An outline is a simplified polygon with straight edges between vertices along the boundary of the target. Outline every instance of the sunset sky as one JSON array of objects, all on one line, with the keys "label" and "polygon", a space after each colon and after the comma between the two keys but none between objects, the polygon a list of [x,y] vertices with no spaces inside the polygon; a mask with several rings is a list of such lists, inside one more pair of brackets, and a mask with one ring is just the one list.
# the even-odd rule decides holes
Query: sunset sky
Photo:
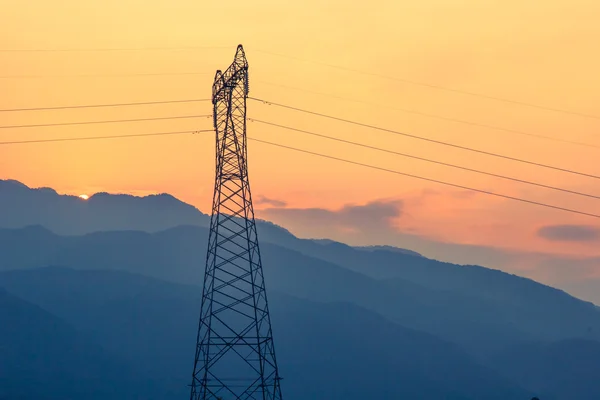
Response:
[{"label": "sunset sky", "polygon": [[[0,109],[210,98],[214,70],[227,68],[239,42],[244,45],[250,66],[251,96],[411,134],[600,176],[600,51],[600,3],[596,0],[501,1],[491,0],[445,0],[348,2],[339,0],[276,1],[108,0],[98,1],[0,0]],[[600,220],[347,164],[250,141],[249,168],[257,216],[281,224],[302,237],[328,237],[354,244],[385,244],[410,248],[432,257],[454,262],[483,264],[558,285],[589,298],[600,286]],[[212,196],[214,168],[214,134],[185,135],[0,146],[0,179],[17,179],[32,187],[49,186],[61,193],[91,195],[97,191],[143,194],[167,192],[208,212]],[[600,196],[600,180],[487,156],[309,115],[250,100],[247,111],[250,117],[431,159]],[[600,200],[559,192],[389,154],[250,122],[248,136],[398,171],[600,215]],[[200,102],[124,107],[0,113],[0,127],[68,122],[200,115],[211,114],[211,102]],[[170,120],[30,128],[0,128],[3,143],[9,141],[200,130],[213,128],[209,117]]]}]

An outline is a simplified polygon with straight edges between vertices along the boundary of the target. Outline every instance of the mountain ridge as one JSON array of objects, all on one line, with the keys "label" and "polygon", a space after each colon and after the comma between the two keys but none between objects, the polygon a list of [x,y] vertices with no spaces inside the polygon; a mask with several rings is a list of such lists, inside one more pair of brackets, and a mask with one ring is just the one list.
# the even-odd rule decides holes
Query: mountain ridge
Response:
[{"label": "mountain ridge", "polygon": [[[428,285],[401,278],[386,280],[377,279],[363,273],[283,247],[265,241],[261,247],[267,288],[301,298],[320,301],[347,301],[379,313],[405,326],[432,333],[460,344],[478,356],[486,357],[508,346],[533,339],[556,340],[573,337],[588,337],[588,327],[593,327],[593,338],[598,339],[600,331],[600,315],[595,307],[557,290],[523,279],[519,285],[514,286],[513,277],[507,275],[496,289],[497,296],[483,296],[480,290],[457,290],[452,285],[443,290],[437,285]],[[187,226],[154,233],[134,231],[98,232],[82,236],[63,237],[42,229],[40,239],[30,231],[0,230],[0,270],[33,268],[45,265],[59,265],[82,269],[109,269],[129,271],[177,283],[190,283],[201,285],[209,230],[201,227]],[[508,301],[516,289],[518,301]],[[544,308],[543,303],[555,305],[549,312]],[[36,248],[37,252],[29,252],[29,248]]]},{"label": "mountain ridge", "polygon": [[[572,386],[543,386],[539,379],[554,379],[557,370],[547,370],[527,381],[510,375],[510,364],[519,359],[518,348],[532,342],[531,349],[559,343],[559,349],[572,348],[576,342],[593,352],[600,339],[600,314],[597,307],[559,290],[526,278],[479,266],[459,265],[437,261],[399,249],[383,247],[357,248],[329,240],[300,239],[275,224],[258,220],[257,224],[267,288],[277,298],[295,298],[302,304],[315,303],[311,312],[297,315],[299,326],[287,326],[289,335],[301,327],[354,341],[346,350],[350,355],[360,343],[369,339],[368,330],[361,330],[361,321],[381,326],[381,322],[365,315],[377,315],[394,325],[438,338],[457,347],[480,365],[496,370],[518,385],[552,400],[553,393],[560,393],[563,399]],[[82,274],[94,270],[121,277],[126,272],[144,276],[137,282],[168,281],[175,285],[194,284],[198,293],[202,281],[208,235],[208,216],[168,195],[146,198],[101,194],[91,202],[70,196],[59,195],[51,189],[30,189],[19,183],[3,181],[0,186],[0,228],[9,224],[9,229],[0,229],[0,287],[8,282],[15,273],[32,274],[37,268],[55,264],[49,271],[61,275],[75,269]],[[146,350],[128,360],[149,373],[161,369],[159,365],[143,358],[153,345],[149,340],[163,341],[135,325],[138,315],[147,318],[148,329],[162,324],[157,318],[177,318],[178,296],[168,295],[163,303],[152,300],[167,294],[141,292],[135,295],[132,287],[124,285],[132,291],[131,296],[98,299],[108,309],[99,309],[94,301],[88,305],[95,310],[87,319],[90,334],[99,329],[96,318],[126,329],[118,334],[143,339],[139,344]],[[64,286],[60,293],[80,296],[68,300],[54,299],[64,307],[73,306],[72,314],[62,316],[82,320],[80,285]],[[26,292],[37,284],[38,289],[24,296],[42,295],[46,286],[60,286],[60,282],[30,281],[23,287]],[[99,279],[89,292],[118,289],[120,282]],[[393,370],[395,363],[381,348],[387,342],[382,339],[372,350]],[[526,365],[535,365],[545,357],[543,351],[532,351],[531,358],[521,360]],[[311,318],[319,317],[321,309],[325,312],[317,326],[302,326]],[[180,320],[183,325],[197,324],[197,315],[190,315]],[[591,394],[595,395],[595,387],[587,376],[583,383]],[[126,352],[131,345],[121,341],[121,347],[111,349],[117,353]],[[321,362],[326,347],[310,356]],[[299,369],[319,367],[309,359]],[[353,360],[339,357],[346,361],[334,367],[342,370]],[[508,364],[497,356],[502,353],[512,354]],[[116,331],[105,331],[115,340],[120,340]],[[315,385],[327,385],[325,381],[316,380]],[[148,311],[145,300],[153,304]],[[195,332],[197,326],[184,329]],[[166,390],[180,390],[170,385]]]},{"label": "mountain ridge", "polygon": [[[106,352],[102,347],[79,332],[69,323],[45,310],[45,308],[27,301],[2,288],[0,292],[0,353],[0,398],[15,399],[54,399],[58,398],[70,400],[81,398],[99,400],[109,398],[124,400],[132,397],[137,393],[147,397],[151,394],[144,388],[138,387],[141,383],[136,375],[122,362]],[[113,385],[105,385],[109,380]]]},{"label": "mountain ridge", "polygon": [[[408,397],[434,400],[442,396],[449,400],[519,400],[529,392],[497,376],[494,371],[475,362],[459,347],[432,335],[399,326],[381,316],[352,304],[342,302],[318,303],[271,291],[270,304],[280,367],[286,383],[286,398],[339,399],[356,400],[371,396],[382,398]],[[1,283],[8,291],[46,308],[85,332],[90,332],[99,343],[142,370],[147,380],[158,376],[165,383],[162,391],[181,396],[185,394],[191,368],[201,291],[199,287],[165,282],[137,274],[99,270],[87,271],[61,267],[53,267],[3,273]],[[423,387],[428,387],[427,394],[421,393]],[[364,348],[363,352],[356,352],[355,348]]]}]

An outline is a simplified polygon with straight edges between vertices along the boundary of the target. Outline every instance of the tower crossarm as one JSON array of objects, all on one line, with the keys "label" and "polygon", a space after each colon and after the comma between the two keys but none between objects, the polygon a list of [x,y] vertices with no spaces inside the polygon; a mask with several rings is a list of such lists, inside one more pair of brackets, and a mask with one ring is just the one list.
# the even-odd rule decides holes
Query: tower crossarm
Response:
[{"label": "tower crossarm", "polygon": [[237,49],[233,63],[223,72],[221,70],[217,70],[213,85],[213,105],[225,96],[227,92],[232,90],[238,83],[246,77],[244,91],[244,95],[248,94],[247,76],[248,64],[243,47],[240,44]]}]

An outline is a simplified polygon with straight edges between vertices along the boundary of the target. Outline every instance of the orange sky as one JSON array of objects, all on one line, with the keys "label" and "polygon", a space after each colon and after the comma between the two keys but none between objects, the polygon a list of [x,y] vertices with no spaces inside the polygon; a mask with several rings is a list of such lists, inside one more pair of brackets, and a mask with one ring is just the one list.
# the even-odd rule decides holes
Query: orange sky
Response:
[{"label": "orange sky", "polygon": [[[212,2],[193,0],[109,0],[89,2],[33,0],[26,2],[1,0],[0,49],[71,49],[185,47],[196,46],[208,48],[130,51],[0,52],[0,108],[148,101],[209,97],[214,70],[228,66],[238,43],[244,43],[250,64],[251,95],[449,142],[600,175],[599,148],[578,146],[407,113],[402,109],[598,145],[600,120],[486,99],[402,82],[415,81],[600,116],[600,52],[600,3],[595,0],[503,1],[461,0],[383,1],[359,2],[311,0],[299,2],[259,1]],[[599,220],[481,195],[459,197],[457,189],[331,161],[251,142],[249,149],[253,194],[284,201],[290,209],[319,208],[338,210],[349,204],[364,204],[383,199],[403,199],[403,212],[393,222],[395,229],[438,241],[582,257],[600,256],[598,241],[550,242],[535,235],[541,226],[570,224],[600,226]],[[209,134],[81,142],[0,146],[1,177],[21,180],[31,186],[51,186],[63,193],[126,192],[141,194],[166,191],[207,211],[212,194],[214,136]],[[447,162],[600,195],[599,181],[488,157],[249,102],[249,116]],[[251,122],[248,135],[468,186],[596,213],[600,211],[597,201],[327,141]],[[10,125],[200,114],[211,113],[210,103],[184,104],[0,114],[1,125]],[[22,129],[0,129],[4,140],[164,132],[212,128],[209,118],[184,120]],[[258,207],[260,216],[281,222],[303,236],[336,235],[323,227],[295,225],[294,220]],[[263,50],[399,78],[395,81],[270,55]],[[352,237],[340,231],[338,237],[352,242]],[[193,73],[182,75],[141,75],[140,74]],[[310,91],[336,95],[342,99],[315,94]]]}]

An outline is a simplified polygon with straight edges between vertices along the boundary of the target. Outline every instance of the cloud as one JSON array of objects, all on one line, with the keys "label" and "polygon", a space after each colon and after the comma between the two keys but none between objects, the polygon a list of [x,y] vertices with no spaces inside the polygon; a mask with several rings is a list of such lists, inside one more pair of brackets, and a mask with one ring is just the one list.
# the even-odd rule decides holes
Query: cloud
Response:
[{"label": "cloud", "polygon": [[400,199],[390,201],[376,201],[368,203],[364,205],[347,205],[337,210],[331,210],[320,208],[308,208],[304,209],[296,208],[270,208],[262,211],[262,214],[279,221],[294,221],[296,225],[299,223],[306,226],[334,228],[338,230],[349,232],[381,230],[388,230],[393,227],[393,220],[402,215],[402,209],[403,203]]},{"label": "cloud", "polygon": [[260,195],[255,199],[253,199],[253,203],[260,205],[266,205],[274,207],[285,207],[287,204],[287,202],[280,200],[268,198],[264,196]]},{"label": "cloud", "polygon": [[[296,208],[268,208],[260,211],[263,217],[284,226],[299,237],[310,238],[327,238],[353,245],[388,245],[413,250],[427,257],[453,263],[462,264],[480,265],[537,280],[542,283],[563,289],[576,296],[600,305],[600,256],[566,255],[552,252],[552,247],[546,250],[506,248],[474,243],[458,243],[448,239],[441,239],[420,234],[400,224],[407,221],[407,208],[411,207],[410,199],[392,201],[380,200],[361,205],[348,205],[336,210],[317,208],[300,209]],[[585,240],[600,239],[600,228],[574,225],[556,225],[543,227],[538,233],[539,237],[549,236],[556,240]]]},{"label": "cloud", "polygon": [[537,231],[537,235],[542,238],[550,241],[583,242],[593,241],[600,238],[600,229],[591,226],[581,225],[553,225],[549,226],[544,226]]}]

